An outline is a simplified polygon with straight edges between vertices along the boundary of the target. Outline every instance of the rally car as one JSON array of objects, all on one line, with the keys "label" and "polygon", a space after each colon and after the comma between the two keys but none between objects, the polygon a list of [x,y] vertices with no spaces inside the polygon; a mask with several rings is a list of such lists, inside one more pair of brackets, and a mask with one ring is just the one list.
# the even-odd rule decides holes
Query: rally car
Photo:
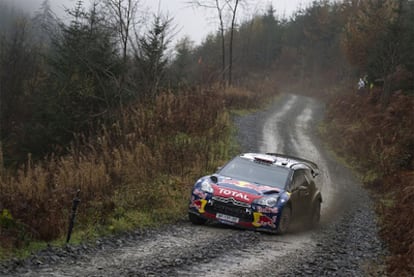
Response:
[{"label": "rally car", "polygon": [[321,194],[315,182],[319,173],[318,166],[313,162],[300,158],[282,154],[270,153],[245,153],[235,157],[215,173],[201,178],[196,182],[192,190],[189,206],[189,220],[194,224],[203,224],[210,220],[245,228],[282,234],[287,232],[293,221],[299,221],[309,227],[314,227],[319,223],[322,198]]}]

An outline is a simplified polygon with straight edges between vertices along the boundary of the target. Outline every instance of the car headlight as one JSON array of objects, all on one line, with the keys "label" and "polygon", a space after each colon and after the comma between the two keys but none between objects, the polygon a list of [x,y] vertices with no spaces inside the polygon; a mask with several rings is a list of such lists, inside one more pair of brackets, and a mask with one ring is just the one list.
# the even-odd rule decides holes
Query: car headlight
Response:
[{"label": "car headlight", "polygon": [[210,183],[206,180],[202,182],[201,185],[201,190],[208,193],[212,193],[214,192],[213,188]]},{"label": "car headlight", "polygon": [[256,204],[258,204],[264,206],[272,207],[276,206],[278,199],[277,197],[263,197],[256,200],[255,199]]}]

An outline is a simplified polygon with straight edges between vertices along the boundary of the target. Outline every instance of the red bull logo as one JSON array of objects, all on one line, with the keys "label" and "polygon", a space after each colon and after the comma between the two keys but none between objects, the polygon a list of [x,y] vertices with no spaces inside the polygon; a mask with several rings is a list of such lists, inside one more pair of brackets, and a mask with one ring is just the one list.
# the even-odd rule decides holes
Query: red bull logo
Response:
[{"label": "red bull logo", "polygon": [[255,227],[264,227],[268,226],[274,228],[276,228],[275,221],[276,223],[277,216],[270,217],[262,214],[263,213],[258,212],[254,212],[253,214],[254,218],[252,225]]},{"label": "red bull logo", "polygon": [[207,203],[207,200],[201,199],[197,199],[199,200],[193,200],[190,205],[190,208],[195,208],[197,209],[199,213],[205,213],[205,209],[204,209]]}]

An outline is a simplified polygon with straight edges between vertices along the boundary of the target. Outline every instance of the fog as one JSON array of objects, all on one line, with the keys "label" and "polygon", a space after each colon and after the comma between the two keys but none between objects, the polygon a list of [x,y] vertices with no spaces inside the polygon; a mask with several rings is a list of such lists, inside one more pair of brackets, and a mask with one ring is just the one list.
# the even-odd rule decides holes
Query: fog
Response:
[{"label": "fog", "polygon": [[[32,13],[36,11],[40,8],[41,4],[44,0],[0,0],[1,1],[7,3],[11,6],[22,9],[26,12]],[[68,8],[72,8],[76,2],[76,0],[49,0],[49,3],[52,9],[56,15],[60,17],[64,17],[65,15],[65,9]]]},{"label": "fog", "polygon": [[[196,9],[192,8],[188,5],[189,0],[140,0],[141,5],[141,12],[148,13],[156,13],[159,11],[164,14],[173,19],[173,24],[176,30],[175,39],[181,38],[188,35],[192,40],[198,44],[209,34],[217,30],[216,17],[215,11],[203,9]],[[263,12],[271,3],[275,9],[277,14],[282,17],[289,16],[300,7],[304,7],[312,2],[312,0],[258,0],[256,1],[250,1],[249,8],[240,11],[239,18],[245,19],[251,17],[252,14]],[[65,10],[73,8],[78,0],[48,0],[53,11],[61,20],[65,21],[67,15]],[[32,13],[38,10],[44,0],[0,0],[0,2],[5,2],[22,9],[27,12]],[[88,6],[91,0],[82,0]]]}]

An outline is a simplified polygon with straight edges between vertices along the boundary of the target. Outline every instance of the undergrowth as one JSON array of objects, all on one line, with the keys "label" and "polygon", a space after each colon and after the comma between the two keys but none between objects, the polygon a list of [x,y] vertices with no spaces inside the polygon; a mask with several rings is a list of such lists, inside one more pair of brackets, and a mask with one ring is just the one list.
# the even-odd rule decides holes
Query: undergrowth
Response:
[{"label": "undergrowth", "polygon": [[388,273],[392,276],[414,276],[414,219],[412,215],[414,208],[414,133],[411,128],[414,124],[414,97],[400,92],[394,92],[388,105],[384,105],[380,100],[381,89],[375,89],[363,94],[352,94],[344,92],[341,96],[337,97],[329,104],[326,121],[326,127],[323,131],[335,151],[361,173],[363,182],[372,192],[376,200],[376,208],[379,218],[381,230],[380,235],[387,242],[390,254],[387,260]]},{"label": "undergrowth", "polygon": [[27,162],[16,171],[6,170],[0,164],[0,258],[9,258],[13,256],[24,256],[37,249],[45,248],[48,243],[64,245],[72,203],[76,191],[80,189],[80,204],[77,211],[75,227],[71,239],[72,244],[119,232],[163,224],[183,218],[186,213],[190,189],[196,179],[214,170],[237,152],[229,110],[256,108],[275,94],[275,89],[252,91],[245,89],[229,88],[225,90],[215,89],[176,93],[167,92],[162,93],[151,103],[137,103],[129,107],[116,124],[101,127],[96,136],[88,137],[78,135],[69,147],[67,155],[58,157],[52,153],[41,161],[33,161],[29,153]]}]

